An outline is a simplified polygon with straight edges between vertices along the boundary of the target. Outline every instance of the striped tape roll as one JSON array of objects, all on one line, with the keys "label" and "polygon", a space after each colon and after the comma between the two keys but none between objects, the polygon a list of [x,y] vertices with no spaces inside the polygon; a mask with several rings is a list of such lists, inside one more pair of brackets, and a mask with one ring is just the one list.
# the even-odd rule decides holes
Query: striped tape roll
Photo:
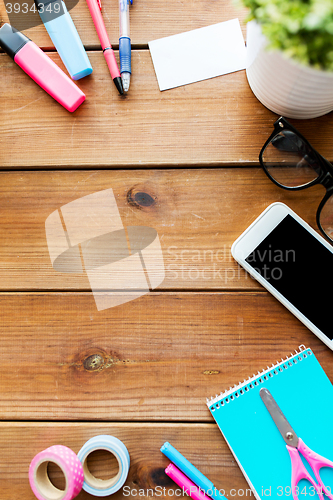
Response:
[{"label": "striped tape roll", "polygon": [[[110,495],[120,490],[127,478],[130,464],[130,459],[128,451],[125,445],[118,438],[107,435],[100,435],[92,438],[84,444],[78,454],[78,458],[82,464],[84,473],[84,478],[83,489],[92,495],[100,497]],[[112,478],[105,480],[94,477],[89,470],[87,463],[88,455],[97,450],[104,450],[108,451],[114,455],[118,461],[119,469],[118,473]]]},{"label": "striped tape roll", "polygon": [[[75,453],[70,449],[61,445],[54,445],[41,452],[34,457],[30,465],[29,472],[29,481],[33,492],[38,500],[71,500],[77,496],[82,489],[84,477],[82,465]],[[62,471],[65,477],[66,484],[64,490],[60,490],[53,485],[48,475],[47,469],[49,462],[55,463]]]}]

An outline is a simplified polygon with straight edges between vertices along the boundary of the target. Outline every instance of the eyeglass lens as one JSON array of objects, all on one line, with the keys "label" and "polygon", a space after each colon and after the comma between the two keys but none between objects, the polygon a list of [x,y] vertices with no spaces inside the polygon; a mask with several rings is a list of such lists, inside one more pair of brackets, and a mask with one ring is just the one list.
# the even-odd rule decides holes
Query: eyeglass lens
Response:
[{"label": "eyeglass lens", "polygon": [[326,235],[332,240],[333,240],[333,196],[330,196],[322,208],[320,213],[319,220],[321,226]]},{"label": "eyeglass lens", "polygon": [[304,142],[302,138],[292,131],[288,130],[283,130],[273,137],[263,152],[262,159],[264,167],[271,177],[279,184],[286,187],[298,187],[306,185],[315,180],[320,175],[321,169],[315,154],[309,146]]}]

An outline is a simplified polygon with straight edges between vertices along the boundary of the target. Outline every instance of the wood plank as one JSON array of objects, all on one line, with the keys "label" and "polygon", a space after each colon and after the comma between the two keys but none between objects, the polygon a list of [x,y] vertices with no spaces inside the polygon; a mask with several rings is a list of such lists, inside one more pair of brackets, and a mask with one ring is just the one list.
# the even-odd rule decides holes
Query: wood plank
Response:
[{"label": "wood plank", "polygon": [[180,421],[211,422],[212,418],[206,406],[206,398],[219,393],[289,354],[301,344],[311,347],[328,376],[333,381],[332,352],[288,311],[268,293],[152,293],[117,307],[97,312],[91,293],[0,294],[1,325],[0,344],[0,419],[5,420],[31,420]]},{"label": "wood plank", "polygon": [[[95,72],[77,83],[86,94],[88,99],[73,114],[69,113],[39,87],[5,54],[0,54],[0,71],[3,76],[0,106],[2,110],[2,132],[0,138],[0,164],[2,168],[19,168],[104,167],[119,168],[157,166],[196,166],[257,165],[259,152],[264,142],[271,132],[276,115],[266,109],[254,96],[248,85],[244,71],[234,73],[163,92],[159,91],[150,53],[146,51],[135,51],[133,58],[133,75],[130,92],[124,99],[119,96],[112,81],[102,53],[90,53]],[[327,159],[333,159],[332,143],[330,138],[333,134],[333,114],[324,117],[300,123],[300,128]],[[51,54],[51,58],[63,67],[57,54]]]},{"label": "wood plank", "polygon": [[[0,160],[2,167],[45,167],[57,168],[63,166],[104,166],[120,168],[130,166],[200,164],[223,164],[240,161],[257,161],[259,147],[258,143],[248,147],[247,141],[239,139],[252,133],[253,122],[240,129],[236,124],[245,123],[255,110],[261,118],[261,126],[269,130],[274,119],[272,115],[258,103],[248,86],[244,71],[160,93],[149,51],[136,51],[133,56],[133,75],[130,92],[124,99],[119,96],[112,81],[102,53],[90,53],[92,64],[95,70],[92,75],[78,82],[78,86],[86,93],[86,101],[72,114],[67,111],[41,89],[4,53],[0,58],[0,71],[4,76],[0,104],[3,113]],[[51,54],[52,59],[63,67],[57,54]],[[263,137],[257,139],[262,145]]]},{"label": "wood plank", "polygon": [[[276,201],[284,202],[316,229],[315,213],[325,190],[320,186],[293,193],[278,188],[268,179],[260,168],[227,168],[217,169],[93,171],[39,171],[1,172],[0,203],[2,210],[2,217],[0,229],[0,290],[91,290],[86,273],[68,274],[54,270],[51,264],[45,233],[45,221],[50,214],[64,205],[84,196],[112,187],[124,226],[148,226],[156,229],[161,243],[165,269],[165,278],[158,290],[197,290],[210,289],[223,290],[234,289],[255,290],[260,286],[237,266],[230,253],[231,244],[269,204]],[[133,280],[133,273],[128,273],[128,281]]]},{"label": "wood plank", "polygon": [[[54,444],[62,444],[69,447],[77,453],[86,441],[96,435],[107,434],[115,436],[122,440],[128,449],[131,462],[128,478],[123,488],[111,497],[117,500],[129,496],[129,498],[138,497],[147,499],[155,496],[161,498],[170,498],[173,490],[175,496],[176,485],[165,475],[164,470],[170,461],[160,452],[160,448],[165,441],[169,441],[211,480],[218,489],[224,489],[229,498],[236,490],[249,488],[240,470],[232,456],[216,424],[121,424],[109,423],[105,424],[27,423],[0,423],[0,439],[2,454],[0,466],[0,484],[2,500],[12,500],[22,498],[29,500],[36,499],[29,486],[28,471],[30,462],[36,454]],[[112,464],[108,460],[108,454],[100,452],[89,464],[90,470],[97,477],[106,479],[112,476]],[[63,487],[61,475],[57,470],[49,468],[50,479],[59,488]],[[77,500],[90,500],[92,496],[83,491],[78,495]],[[104,470],[110,464],[109,471]]]},{"label": "wood plank", "polygon": [[[239,17],[241,22],[244,38],[246,34],[246,30],[244,20],[247,14],[247,10],[237,6],[230,0],[222,0],[217,3],[204,0],[196,0],[194,9],[192,2],[182,2],[178,0],[171,0],[166,8],[165,3],[151,0],[144,0],[139,2],[134,1],[130,13],[131,40],[134,47],[140,45],[147,45],[149,41],[232,19]],[[72,18],[84,45],[88,47],[101,48],[86,2],[82,1],[67,0],[66,4],[71,14]],[[36,26],[26,29],[40,21],[38,13],[21,13],[11,16],[11,24],[22,31],[38,45],[49,50],[53,45],[43,25]],[[117,48],[119,36],[119,4],[117,0],[103,0],[103,17],[112,45]],[[0,4],[0,15],[2,20],[8,22],[9,20],[5,7],[8,3],[14,5],[15,1],[8,0]],[[10,5],[6,8],[10,11]],[[75,3],[75,7],[71,8]]]}]

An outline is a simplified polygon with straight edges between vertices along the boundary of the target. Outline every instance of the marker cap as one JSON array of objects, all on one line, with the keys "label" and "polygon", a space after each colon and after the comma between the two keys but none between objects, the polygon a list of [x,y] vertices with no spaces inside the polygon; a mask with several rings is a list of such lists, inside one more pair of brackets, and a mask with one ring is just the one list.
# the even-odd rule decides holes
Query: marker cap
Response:
[{"label": "marker cap", "polygon": [[15,56],[24,45],[30,41],[30,39],[7,23],[5,23],[0,29],[0,46],[13,60]]}]

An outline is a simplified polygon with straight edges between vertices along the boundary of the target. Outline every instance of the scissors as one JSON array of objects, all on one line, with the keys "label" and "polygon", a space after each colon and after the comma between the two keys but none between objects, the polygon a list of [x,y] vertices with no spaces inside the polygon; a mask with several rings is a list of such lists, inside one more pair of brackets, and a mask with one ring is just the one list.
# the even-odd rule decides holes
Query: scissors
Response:
[{"label": "scissors", "polygon": [[[260,396],[282,436],[287,445],[286,447],[289,453],[291,459],[292,471],[291,483],[293,500],[298,500],[298,495],[297,486],[300,480],[305,479],[309,481],[315,489],[320,499],[324,500],[323,493],[333,500],[333,496],[329,490],[324,484],[319,475],[319,470],[323,467],[333,468],[333,462],[319,455],[306,446],[304,442],[297,435],[292,428],[279,407],[271,394],[265,387],[260,390]],[[317,484],[306,469],[303,463],[299,453],[301,453],[310,466],[317,480]]]}]

